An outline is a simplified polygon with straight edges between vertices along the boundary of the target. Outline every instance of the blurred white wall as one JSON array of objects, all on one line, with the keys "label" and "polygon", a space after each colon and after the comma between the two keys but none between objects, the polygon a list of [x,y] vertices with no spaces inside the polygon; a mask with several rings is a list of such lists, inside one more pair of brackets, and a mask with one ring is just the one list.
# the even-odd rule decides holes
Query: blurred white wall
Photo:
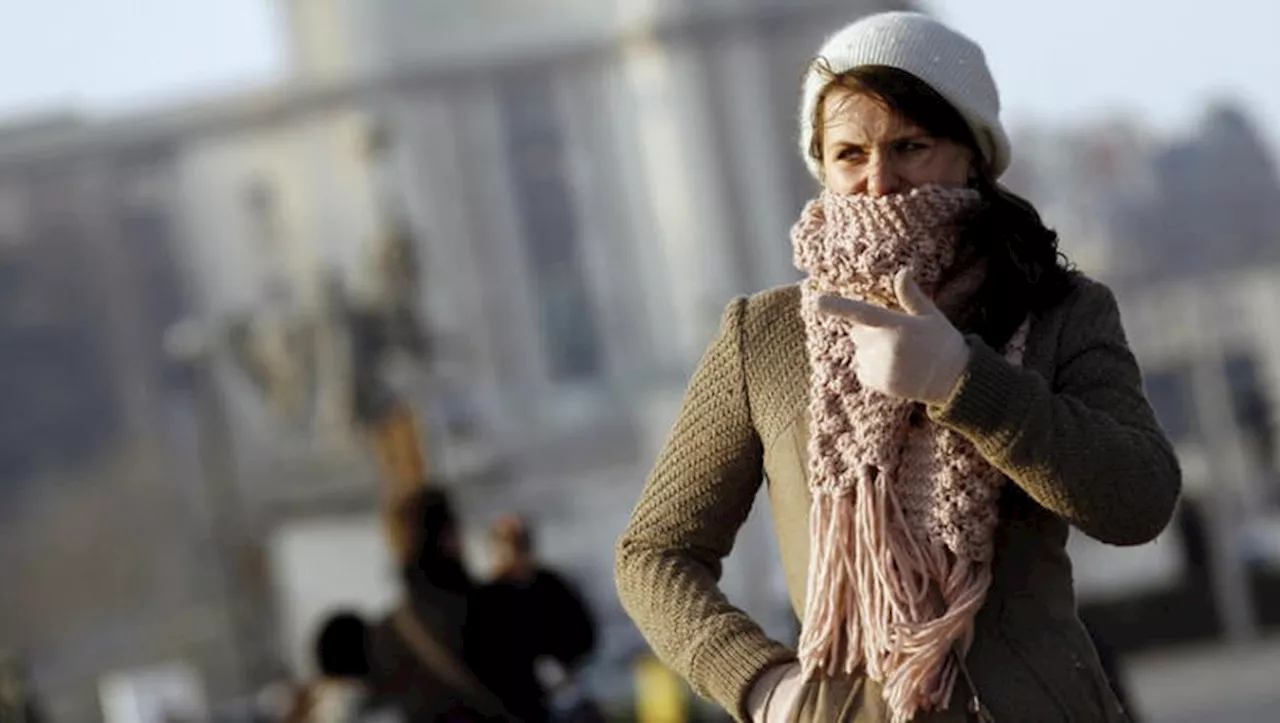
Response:
[{"label": "blurred white wall", "polygon": [[303,518],[283,522],[276,527],[267,543],[268,563],[279,611],[278,628],[286,659],[292,670],[308,675],[316,673],[315,639],[319,629],[328,616],[339,610],[355,611],[372,623],[393,607],[399,599],[399,581],[386,541],[380,517],[376,514],[350,514]]}]

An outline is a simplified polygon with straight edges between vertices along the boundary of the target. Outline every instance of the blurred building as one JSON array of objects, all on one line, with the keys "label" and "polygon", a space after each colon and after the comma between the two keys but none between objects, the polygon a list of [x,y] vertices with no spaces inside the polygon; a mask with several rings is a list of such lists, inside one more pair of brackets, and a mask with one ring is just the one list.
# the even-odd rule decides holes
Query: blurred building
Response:
[{"label": "blurred building", "polygon": [[21,580],[1,601],[0,638],[29,656],[36,686],[47,693],[55,720],[96,721],[99,682],[168,663],[194,665],[211,700],[221,703],[246,692],[278,667],[275,587],[267,552],[277,511],[299,486],[311,494],[338,486],[368,510],[376,494],[372,469],[351,425],[337,305],[378,295],[369,260],[378,231],[363,131],[353,89],[283,87],[90,121],[71,117],[0,129],[0,230],[5,301],[0,330],[6,342],[4,386],[13,403],[0,427],[5,486],[0,561]]},{"label": "blurred building", "polygon": [[105,671],[190,655],[205,664],[213,685],[228,688],[231,666],[210,539],[207,509],[195,462],[194,414],[188,377],[163,352],[165,330],[186,313],[188,298],[174,252],[179,220],[174,195],[178,148],[163,134],[119,144],[114,129],[66,118],[0,131],[0,294],[0,336],[5,350],[0,377],[6,402],[0,421],[0,455],[4,493],[0,531],[0,566],[8,583],[0,600],[0,639],[20,653],[55,720],[95,720],[97,678]]},{"label": "blurred building", "polygon": [[1186,137],[1167,144],[1152,156],[1151,165],[1156,182],[1154,203],[1128,209],[1119,222],[1122,233],[1141,249],[1145,267],[1137,280],[1185,279],[1204,274],[1280,264],[1280,183],[1273,151],[1265,146],[1244,109],[1228,102],[1208,106],[1199,125]]},{"label": "blurred building", "polygon": [[[522,508],[541,526],[547,555],[578,574],[610,628],[608,656],[620,657],[639,642],[614,601],[610,550],[675,411],[684,380],[732,296],[794,280],[788,230],[802,203],[817,190],[797,155],[795,109],[801,71],[825,35],[862,12],[904,7],[896,2],[476,2],[460,5],[386,0],[284,1],[299,82],[338,83],[391,77],[397,82],[365,104],[395,147],[384,176],[422,249],[421,307],[430,331],[441,341],[434,372],[456,414],[477,420],[469,440],[439,439],[445,473],[467,479],[467,466],[448,459],[463,448],[502,460],[506,475],[476,478],[461,489],[464,504],[478,522],[500,508]],[[785,605],[769,583],[737,571],[729,575],[744,603],[785,628]],[[745,570],[774,569],[760,519],[743,538]]]},{"label": "blurred building", "polygon": [[1064,249],[1084,270],[1129,288],[1178,280],[1190,283],[1200,275],[1280,264],[1280,181],[1273,151],[1264,144],[1243,107],[1221,101],[1207,107],[1200,122],[1181,138],[1163,138],[1134,120],[1116,119],[1076,128],[1022,129],[1016,134],[1017,156],[1005,182],[1035,201],[1050,225],[1059,231]]},{"label": "blurred building", "polygon": [[[1280,389],[1280,342],[1273,330],[1273,321],[1280,308],[1280,267],[1266,267],[1201,276],[1194,285],[1183,282],[1156,283],[1129,297],[1125,304],[1126,321],[1136,352],[1143,361],[1148,391],[1170,436],[1181,448],[1188,493],[1206,497],[1225,485],[1232,489],[1242,510],[1261,512],[1280,503],[1280,489],[1275,487],[1276,457],[1276,391]],[[1228,479],[1213,458],[1214,453],[1233,455],[1248,465],[1245,479]],[[1203,368],[1215,372],[1208,385],[1198,376]],[[1214,429],[1215,414],[1222,418],[1216,424],[1227,429]]]},{"label": "blurred building", "polygon": [[822,34],[857,12],[882,8],[872,3],[710,3],[471,3],[464,8],[408,2],[284,2],[292,22],[298,77],[305,79],[379,77],[398,72],[405,83],[372,104],[398,146],[396,178],[425,251],[424,308],[441,335],[466,338],[475,386],[501,389],[502,417],[518,429],[580,427],[582,416],[611,407],[591,400],[670,370],[681,374],[700,351],[730,296],[792,279],[787,230],[801,203],[815,189],[796,156],[794,109],[799,73]]},{"label": "blurred building", "polygon": [[[905,6],[895,2],[525,2],[419,3],[406,0],[281,0],[297,70],[289,84],[114,119],[46,124],[0,135],[0,253],[6,298],[0,330],[7,340],[12,419],[0,422],[0,455],[8,472],[0,557],[25,583],[1,601],[0,633],[33,652],[33,671],[57,719],[95,721],[94,687],[103,673],[179,661],[193,663],[215,704],[260,681],[274,658],[301,665],[313,622],[330,602],[380,608],[395,591],[377,528],[375,472],[350,421],[345,306],[378,303],[394,274],[378,262],[391,235],[408,234],[421,261],[416,294],[433,347],[430,366],[405,375],[402,389],[425,418],[434,460],[456,484],[466,516],[481,525],[497,510],[523,510],[539,525],[544,555],[576,576],[594,601],[607,631],[602,660],[623,666],[641,642],[613,599],[612,547],[677,406],[682,385],[730,297],[794,279],[787,229],[815,186],[798,157],[794,117],[800,72],[826,33],[860,13]],[[757,510],[726,573],[729,593],[783,636],[792,623],[776,568],[766,522]],[[370,155],[370,137],[382,139],[384,155]],[[317,558],[333,573],[315,576]]]},{"label": "blurred building", "polygon": [[1002,181],[1034,202],[1048,224],[1058,232],[1062,249],[1079,268],[1098,277],[1113,279],[1120,275],[1135,275],[1145,264],[1133,239],[1127,235],[1126,215],[1156,203],[1158,181],[1151,159],[1160,143],[1147,129],[1137,123],[1117,118],[1074,128],[1021,128],[1014,132],[1013,146],[1016,150],[1011,167]]}]

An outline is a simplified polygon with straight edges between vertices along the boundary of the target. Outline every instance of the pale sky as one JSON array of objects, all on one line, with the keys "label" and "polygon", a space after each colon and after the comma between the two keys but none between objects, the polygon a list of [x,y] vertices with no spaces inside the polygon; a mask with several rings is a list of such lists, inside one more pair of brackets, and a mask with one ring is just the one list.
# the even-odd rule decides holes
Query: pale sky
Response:
[{"label": "pale sky", "polygon": [[1067,122],[1120,113],[1136,116],[1161,128],[1179,130],[1195,122],[1206,101],[1220,96],[1243,99],[1257,126],[1280,153],[1280,53],[1275,38],[1280,26],[1280,1],[1259,0],[927,0],[938,16],[982,44],[1001,91],[1007,124],[1027,119],[1048,123]]},{"label": "pale sky", "polygon": [[117,110],[271,80],[284,72],[283,36],[273,9],[276,0],[0,0],[0,120],[9,115],[75,106],[87,110]]},{"label": "pale sky", "polygon": [[[1116,113],[1134,115],[1163,129],[1179,129],[1194,121],[1206,100],[1223,94],[1241,97],[1274,147],[1280,150],[1280,56],[1274,37],[1280,26],[1280,2],[1263,0],[925,0],[938,14],[983,44],[1004,97],[1007,124],[1028,120],[1069,123]],[[273,0],[0,0],[0,117],[72,104],[91,110],[117,110],[275,78],[284,74],[285,60]]]}]

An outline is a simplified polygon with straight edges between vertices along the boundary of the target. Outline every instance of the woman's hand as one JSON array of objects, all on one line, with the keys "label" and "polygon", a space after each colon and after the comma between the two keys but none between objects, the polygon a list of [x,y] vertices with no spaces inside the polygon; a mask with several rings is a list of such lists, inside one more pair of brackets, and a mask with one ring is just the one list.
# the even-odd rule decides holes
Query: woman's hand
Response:
[{"label": "woman's hand", "polygon": [[895,275],[895,290],[903,313],[860,301],[832,295],[823,296],[819,301],[822,312],[848,319],[854,323],[851,335],[856,347],[855,368],[860,382],[867,387],[891,396],[940,406],[949,399],[968,363],[970,350],[962,335],[919,287],[907,268]]},{"label": "woman's hand", "polygon": [[777,665],[765,671],[752,686],[748,696],[748,712],[752,723],[787,723],[798,703],[804,683],[801,665],[797,661],[789,664]]}]

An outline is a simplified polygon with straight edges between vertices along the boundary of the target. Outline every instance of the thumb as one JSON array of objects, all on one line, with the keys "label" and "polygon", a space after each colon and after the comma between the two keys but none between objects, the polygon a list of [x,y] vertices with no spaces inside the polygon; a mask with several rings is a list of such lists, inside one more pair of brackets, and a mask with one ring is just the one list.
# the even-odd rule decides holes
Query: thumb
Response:
[{"label": "thumb", "polygon": [[750,723],[767,723],[769,719],[769,711],[779,682],[788,672],[788,666],[784,664],[771,667],[758,677],[749,690],[747,704]]},{"label": "thumb", "polygon": [[777,721],[781,723],[795,719],[802,701],[806,681],[800,663],[792,663],[787,669],[781,679],[777,682],[769,708],[766,714],[766,720],[770,723]]},{"label": "thumb", "polygon": [[933,314],[937,312],[937,308],[933,302],[917,284],[910,268],[903,268],[896,275],[894,281],[895,290],[899,304],[909,313],[916,316],[924,316]]}]

